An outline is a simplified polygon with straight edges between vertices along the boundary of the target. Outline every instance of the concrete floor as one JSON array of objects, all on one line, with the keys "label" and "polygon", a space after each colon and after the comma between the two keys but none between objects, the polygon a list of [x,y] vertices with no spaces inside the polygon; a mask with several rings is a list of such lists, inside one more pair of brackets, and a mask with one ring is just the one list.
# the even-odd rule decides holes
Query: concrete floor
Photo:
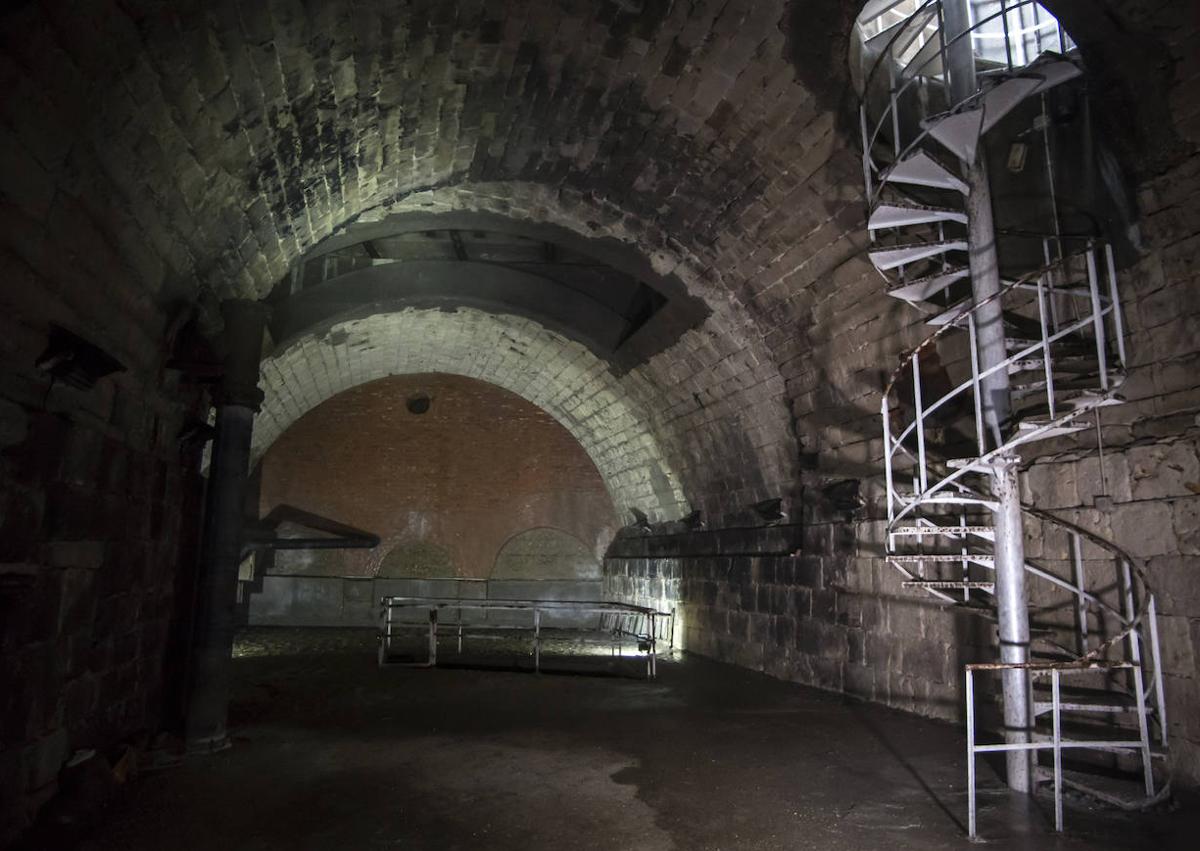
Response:
[{"label": "concrete floor", "polygon": [[[966,846],[963,737],[959,729],[692,657],[661,665],[659,681],[590,676],[527,675],[501,671],[376,669],[370,632],[254,630],[239,645],[234,748],[141,777],[84,847],[88,851],[159,849],[620,849],[940,849]],[[1031,806],[1010,799],[984,765],[982,834],[1000,848],[1176,848],[1197,834],[1194,807],[1135,818],[1069,803],[1066,837],[1051,832],[1044,802]]]}]

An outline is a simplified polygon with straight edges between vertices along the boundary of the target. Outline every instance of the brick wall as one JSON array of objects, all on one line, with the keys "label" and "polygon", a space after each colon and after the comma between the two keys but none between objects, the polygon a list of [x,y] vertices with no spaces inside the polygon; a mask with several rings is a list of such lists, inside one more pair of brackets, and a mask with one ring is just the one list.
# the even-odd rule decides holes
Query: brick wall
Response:
[{"label": "brick wall", "polygon": [[[288,505],[372,532],[383,539],[376,549],[276,553],[274,572],[356,576],[375,576],[401,548],[417,557],[416,544],[434,548],[446,557],[434,575],[488,578],[502,548],[517,534],[547,526],[575,537],[595,564],[603,554],[618,526],[607,491],[592,462],[570,433],[543,411],[513,393],[471,378],[441,374],[395,376],[364,384],[332,397],[297,420],[273,443],[262,459],[260,506],[263,516],[279,505]],[[427,412],[418,416],[407,409],[406,400],[421,393],[432,401]]]}]

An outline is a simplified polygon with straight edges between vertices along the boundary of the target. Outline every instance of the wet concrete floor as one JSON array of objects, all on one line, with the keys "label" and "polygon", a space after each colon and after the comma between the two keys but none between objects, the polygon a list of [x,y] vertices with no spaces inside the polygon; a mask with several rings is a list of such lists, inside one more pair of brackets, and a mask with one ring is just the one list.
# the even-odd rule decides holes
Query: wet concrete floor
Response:
[{"label": "wet concrete floor", "polygon": [[[84,847],[88,851],[160,849],[606,849],[934,849],[967,847],[964,737],[960,728],[864,704],[692,656],[661,664],[657,682],[636,679],[638,663],[624,659],[625,677],[521,674],[503,670],[376,668],[371,631],[261,630],[248,631],[238,645],[233,748],[140,777]],[[987,765],[981,763],[981,834],[992,848],[1193,848],[1199,825],[1194,807],[1134,817],[1068,801],[1066,836],[1053,834],[1047,801],[1017,800],[1003,791]]]}]

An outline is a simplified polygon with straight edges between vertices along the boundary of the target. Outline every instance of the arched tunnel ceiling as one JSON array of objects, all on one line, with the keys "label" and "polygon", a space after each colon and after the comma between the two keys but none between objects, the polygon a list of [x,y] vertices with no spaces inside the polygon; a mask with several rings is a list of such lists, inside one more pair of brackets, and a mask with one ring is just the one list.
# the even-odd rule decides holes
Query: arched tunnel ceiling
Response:
[{"label": "arched tunnel ceiling", "polygon": [[453,311],[412,309],[335,323],[276,353],[263,364],[263,383],[267,396],[254,428],[253,457],[256,461],[292,423],[327,399],[351,387],[391,375],[426,373],[450,373],[475,378],[510,390],[551,414],[579,441],[599,470],[617,507],[624,509],[635,507],[660,520],[676,519],[689,510],[679,479],[650,425],[652,417],[646,406],[649,388],[643,382],[616,379],[605,364],[581,345],[545,329],[527,319],[464,308]]},{"label": "arched tunnel ceiling", "polygon": [[[314,245],[347,227],[400,212],[484,210],[522,221],[553,223],[588,236],[618,238],[680,281],[712,311],[708,319],[630,374],[657,397],[647,415],[692,500],[715,512],[794,487],[800,454],[865,440],[858,422],[837,431],[822,423],[875,415],[878,364],[894,356],[870,329],[893,321],[863,252],[861,174],[846,83],[845,48],[856,0],[611,0],[413,0],[262,0],[88,0],[18,4],[0,13],[0,120],[5,124],[0,238],[22,274],[65,295],[64,323],[96,321],[99,341],[129,365],[161,366],[170,303],[194,300],[201,285],[220,296],[265,296]],[[1089,51],[1138,81],[1174,13],[1157,18],[1141,0],[1045,0]],[[855,339],[855,351],[816,357],[836,334]],[[119,301],[121,322],[91,317],[119,315],[87,307],[97,301]]]},{"label": "arched tunnel ceiling", "polygon": [[[7,15],[1,78],[9,92],[7,114],[39,172],[74,179],[73,191],[115,208],[112,222],[95,222],[101,237],[116,242],[152,290],[200,281],[220,294],[265,295],[287,272],[289,263],[343,224],[421,190],[463,183],[533,182],[595,196],[648,223],[690,250],[712,245],[725,235],[764,234],[792,218],[783,205],[808,209],[795,236],[834,216],[850,199],[827,178],[808,183],[831,156],[832,116],[796,78],[786,53],[787,6],[781,2],[593,2],[578,0],[454,3],[438,0],[301,3],[295,0],[152,3],[96,1],[84,5],[30,4]],[[34,213],[51,214],[56,201],[32,174],[24,181]]]}]

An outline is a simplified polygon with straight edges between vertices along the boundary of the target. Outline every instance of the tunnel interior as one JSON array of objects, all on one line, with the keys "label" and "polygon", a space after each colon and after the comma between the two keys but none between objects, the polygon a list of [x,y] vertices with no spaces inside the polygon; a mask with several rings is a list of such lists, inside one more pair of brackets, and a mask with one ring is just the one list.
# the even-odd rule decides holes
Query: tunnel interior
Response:
[{"label": "tunnel interior", "polygon": [[[1200,190],[1200,21],[1187,0],[605,0],[42,2],[8,3],[0,17],[0,748],[0,848],[406,847],[599,848],[957,847],[977,835],[1033,846],[1183,847],[1194,831],[1200,768]],[[259,777],[255,807],[239,791]]]}]

